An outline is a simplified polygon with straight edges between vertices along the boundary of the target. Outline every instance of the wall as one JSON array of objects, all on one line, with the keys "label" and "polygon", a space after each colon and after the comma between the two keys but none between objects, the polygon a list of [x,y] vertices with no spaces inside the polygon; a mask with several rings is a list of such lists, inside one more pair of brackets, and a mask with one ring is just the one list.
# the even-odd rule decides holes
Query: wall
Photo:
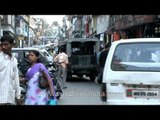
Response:
[{"label": "wall", "polygon": [[13,15],[5,15],[3,16],[4,18],[1,28],[3,29],[3,32],[9,31],[11,33],[13,34],[11,35],[15,34],[15,16]]},{"label": "wall", "polygon": [[33,29],[35,29],[36,28],[35,19],[31,17],[30,16],[29,26]]},{"label": "wall", "polygon": [[131,27],[141,25],[147,23],[154,22],[155,18],[155,15],[124,15],[120,18],[119,16],[121,15],[116,15],[116,16],[115,20],[116,19],[113,25],[114,25],[115,30],[127,29]]},{"label": "wall", "polygon": [[103,33],[107,30],[109,23],[109,15],[101,15],[97,17],[97,34],[99,34]]}]

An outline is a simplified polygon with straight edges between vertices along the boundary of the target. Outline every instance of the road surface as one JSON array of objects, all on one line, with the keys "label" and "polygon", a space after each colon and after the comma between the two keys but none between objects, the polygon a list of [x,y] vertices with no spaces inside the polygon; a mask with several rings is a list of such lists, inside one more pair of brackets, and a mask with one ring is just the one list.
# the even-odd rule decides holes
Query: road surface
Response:
[{"label": "road surface", "polygon": [[101,105],[105,104],[100,100],[100,85],[95,82],[90,82],[88,78],[82,78],[74,77],[67,82],[67,86],[68,88],[64,90],[63,89],[63,94],[59,101],[58,100],[58,105]]}]

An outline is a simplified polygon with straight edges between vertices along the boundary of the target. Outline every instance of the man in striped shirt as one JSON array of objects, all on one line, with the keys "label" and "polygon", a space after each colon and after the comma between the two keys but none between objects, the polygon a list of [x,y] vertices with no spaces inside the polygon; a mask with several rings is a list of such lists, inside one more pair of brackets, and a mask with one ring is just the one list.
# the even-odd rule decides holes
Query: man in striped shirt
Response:
[{"label": "man in striped shirt", "polygon": [[17,59],[11,54],[11,50],[14,40],[10,35],[4,35],[1,39],[1,44],[2,52],[0,52],[0,105],[13,105],[17,104],[20,105],[21,103],[20,96],[21,98],[20,89],[19,80],[17,64]]}]

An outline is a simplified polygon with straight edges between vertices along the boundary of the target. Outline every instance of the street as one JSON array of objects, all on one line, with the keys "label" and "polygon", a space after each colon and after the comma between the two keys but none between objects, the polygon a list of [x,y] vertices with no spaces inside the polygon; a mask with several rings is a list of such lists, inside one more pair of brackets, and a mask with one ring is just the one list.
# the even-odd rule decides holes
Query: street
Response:
[{"label": "street", "polygon": [[86,78],[82,78],[74,77],[72,79],[67,82],[67,86],[68,88],[64,90],[63,89],[63,94],[58,102],[58,105],[102,105],[103,103],[100,99],[100,85],[95,82],[93,82],[89,81],[89,79],[85,77]]}]

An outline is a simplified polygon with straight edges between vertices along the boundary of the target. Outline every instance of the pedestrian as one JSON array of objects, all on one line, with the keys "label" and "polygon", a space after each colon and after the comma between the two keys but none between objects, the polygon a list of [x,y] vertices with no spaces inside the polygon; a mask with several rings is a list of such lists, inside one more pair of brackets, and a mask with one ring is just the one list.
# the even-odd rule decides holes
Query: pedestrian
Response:
[{"label": "pedestrian", "polygon": [[100,75],[100,69],[99,58],[101,53],[104,49],[104,47],[100,46],[99,52],[97,54],[97,68],[98,74],[97,79],[98,77],[97,82],[100,83],[100,77],[101,73]]},{"label": "pedestrian", "polygon": [[19,80],[18,70],[17,63],[17,59],[13,56],[11,52],[12,46],[14,42],[14,38],[12,36],[8,35],[3,35],[5,36],[1,37],[1,46],[2,52],[0,52],[0,105],[21,105],[21,98],[20,100],[21,94]]},{"label": "pedestrian", "polygon": [[97,54],[97,64],[99,64],[99,58],[101,53],[104,49],[105,48],[100,46],[99,52]]},{"label": "pedestrian", "polygon": [[2,52],[2,48],[1,43],[0,41],[0,54]]},{"label": "pedestrian", "polygon": [[61,82],[63,89],[66,89],[67,88],[66,84],[67,74],[67,68],[69,63],[68,59],[68,55],[64,53],[64,49],[62,46],[59,51],[60,53],[54,58],[54,62],[57,63],[58,63],[58,77],[57,75],[58,78]]},{"label": "pedestrian", "polygon": [[110,46],[110,44],[106,44],[105,47],[105,48],[100,54],[99,59],[100,73],[98,80],[99,83],[102,83],[103,72],[105,64],[108,54]]},{"label": "pedestrian", "polygon": [[52,83],[51,78],[48,71],[45,66],[41,63],[40,62],[39,56],[39,52],[34,50],[29,52],[29,60],[31,64],[30,67],[25,75],[25,78],[22,80],[20,81],[26,80],[28,83],[27,92],[26,96],[25,105],[47,105],[47,103],[49,99],[49,92],[47,88],[45,89],[41,89],[39,86],[39,80],[38,82],[40,73],[41,70],[45,72],[44,73],[47,77],[47,78],[49,85],[51,96],[54,96]]}]

